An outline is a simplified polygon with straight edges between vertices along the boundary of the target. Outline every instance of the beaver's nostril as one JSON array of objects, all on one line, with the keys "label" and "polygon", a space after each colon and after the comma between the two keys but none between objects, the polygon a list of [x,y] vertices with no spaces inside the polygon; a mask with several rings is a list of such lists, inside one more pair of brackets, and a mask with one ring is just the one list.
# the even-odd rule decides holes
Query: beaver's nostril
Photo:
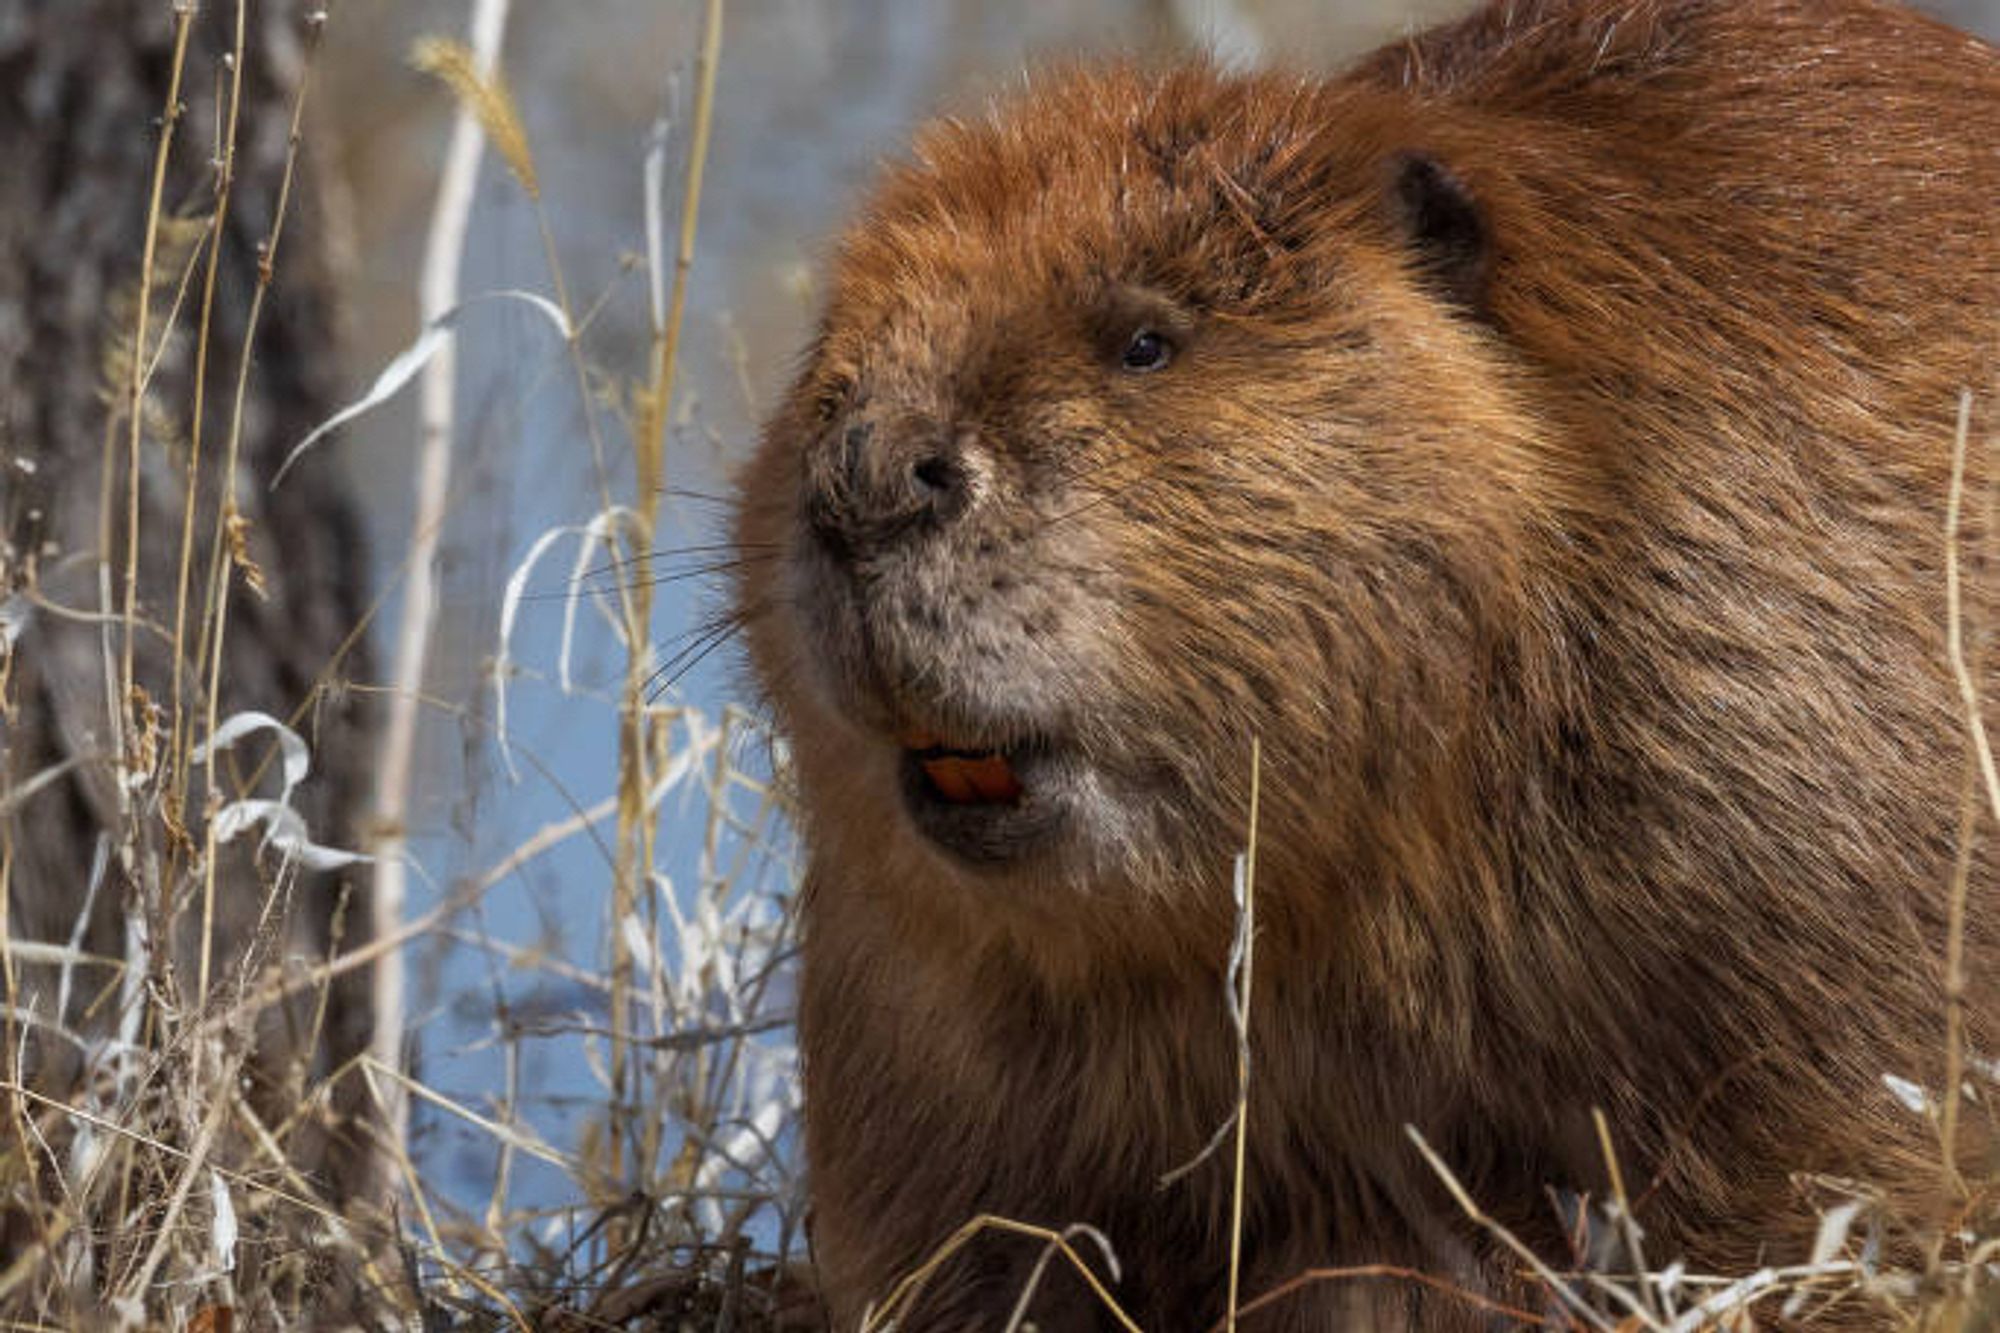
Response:
[{"label": "beaver's nostril", "polygon": [[956,521],[973,505],[978,475],[956,442],[918,421],[906,421],[893,430],[875,429],[870,422],[849,423],[829,439],[816,442],[807,458],[805,516],[836,556],[917,537]]},{"label": "beaver's nostril", "polygon": [[934,493],[942,494],[955,489],[961,482],[960,468],[948,457],[943,455],[931,455],[920,460],[913,466],[912,474],[920,486]]}]

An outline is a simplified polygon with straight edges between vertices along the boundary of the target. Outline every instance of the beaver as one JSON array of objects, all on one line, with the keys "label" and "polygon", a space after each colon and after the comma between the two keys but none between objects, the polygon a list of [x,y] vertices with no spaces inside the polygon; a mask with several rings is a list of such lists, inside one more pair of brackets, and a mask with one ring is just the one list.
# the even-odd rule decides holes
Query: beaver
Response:
[{"label": "beaver", "polygon": [[[800,1027],[816,1265],[843,1327],[977,1215],[1098,1228],[1116,1255],[1118,1302],[1146,1328],[1203,1329],[1225,1311],[1231,1227],[1240,1223],[1243,1300],[1324,1266],[1380,1265],[1374,1277],[1306,1283],[1250,1316],[1248,1327],[1445,1326],[1549,1308],[1490,1223],[1562,1267],[1631,1265],[1604,1208],[1618,1162],[1648,1262],[1712,1274],[1805,1259],[1819,1208],[1860,1185],[1888,1257],[1968,1206],[1908,1088],[1944,1087],[1947,903],[1967,850],[1964,1025],[1974,1052],[1993,1045],[1994,861],[1964,837],[1970,727],[1947,655],[1944,521],[1963,389],[1975,445],[1992,433],[2000,313],[2000,59],[1972,37],[1870,0],[1510,0],[1384,49],[1336,78],[1117,65],[1045,72],[982,119],[926,128],[838,245],[818,333],[740,482],[738,618],[796,780],[804,861]],[[901,1328],[1002,1328],[1041,1247],[986,1234],[933,1269]],[[1225,1001],[1236,854],[1255,840],[1254,953],[1241,1213],[1232,1152],[1202,1154],[1236,1103],[1238,1046]],[[1029,1307],[1043,1329],[1109,1326],[1099,1302],[1058,1262]],[[1963,612],[1984,624],[1987,467],[1970,451]],[[1405,1132],[1416,1129],[1487,1215],[1470,1221]],[[1990,686],[1992,657],[1973,636],[1971,680]]]}]

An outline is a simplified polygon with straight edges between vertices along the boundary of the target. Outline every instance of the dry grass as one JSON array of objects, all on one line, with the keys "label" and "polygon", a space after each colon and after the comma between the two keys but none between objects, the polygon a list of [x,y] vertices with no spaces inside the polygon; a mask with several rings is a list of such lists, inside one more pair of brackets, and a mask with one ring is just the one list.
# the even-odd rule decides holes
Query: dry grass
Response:
[{"label": "dry grass", "polygon": [[[407,916],[327,923],[336,945],[319,958],[299,954],[285,923],[302,877],[381,868],[435,880],[403,835],[408,809],[387,811],[371,847],[332,847],[302,813],[312,786],[309,710],[322,687],[383,694],[496,743],[536,781],[540,762],[487,703],[424,696],[420,669],[389,687],[342,681],[338,660],[287,718],[233,707],[222,664],[235,602],[263,582],[229,487],[213,513],[198,513],[189,483],[172,628],[151,623],[139,593],[138,483],[171,420],[204,421],[203,398],[234,402],[227,436],[205,461],[197,425],[187,467],[240,471],[254,355],[246,345],[233,382],[208,362],[246,59],[258,59],[257,14],[242,0],[227,8],[235,40],[211,143],[179,115],[197,7],[180,4],[151,183],[133,182],[148,217],[128,323],[110,350],[121,387],[111,402],[103,512],[98,544],[103,692],[120,729],[101,758],[121,799],[72,939],[18,939],[0,893],[0,954],[9,1002],[0,1017],[0,1322],[10,1328],[124,1327],[753,1328],[814,1317],[789,1261],[798,1248],[800,1193],[790,1165],[796,1097],[782,1004],[791,929],[778,797],[744,756],[769,750],[754,718],[681,700],[661,680],[650,555],[656,549],[673,383],[720,33],[720,5],[710,6],[678,252],[654,236],[650,264],[672,277],[672,305],[656,302],[650,376],[608,394],[543,214],[546,266],[538,281],[590,439],[600,510],[572,527],[578,562],[621,572],[564,581],[559,595],[624,657],[623,681],[610,697],[563,688],[557,706],[618,721],[619,755],[600,796],[560,795],[574,806]],[[400,980],[402,954],[427,945],[501,960],[588,997],[577,1018],[533,1014],[496,983],[488,1026],[504,1085],[467,1100],[410,1072],[400,996],[377,990],[388,1038],[337,1068],[315,1060],[333,982],[356,973]],[[606,883],[573,887],[601,922],[594,962],[572,963],[486,926],[484,898],[571,842],[609,844]],[[474,113],[538,213],[543,207],[529,135],[502,84],[453,42],[431,40],[418,57]],[[293,108],[291,149],[248,299],[251,345],[270,288],[284,281],[283,229],[318,42],[310,43]],[[546,1090],[523,1086],[523,1069],[552,1042],[597,1074],[559,1143],[541,1122]],[[302,1013],[289,1068],[262,1071],[297,1090],[278,1117],[244,1093],[264,1027]],[[263,918],[242,950],[214,949],[230,859],[255,860]],[[86,951],[83,928],[117,870],[145,886],[118,958]],[[441,1158],[448,1136],[405,1133],[404,1102],[418,1124],[456,1123],[484,1143],[492,1187],[472,1201]],[[167,165],[187,153],[214,161],[215,211],[193,221],[168,214]],[[303,1143],[333,1132],[369,1136],[362,1179],[331,1180],[298,1164]],[[200,348],[187,401],[164,401],[155,373],[174,337]],[[404,378],[420,370],[470,310],[459,303],[424,330]],[[336,1091],[360,1087],[375,1110],[363,1125],[332,1125]],[[64,775],[49,771],[0,790],[0,811],[16,810]],[[171,642],[172,682],[147,680],[141,641]],[[34,1050],[65,1049],[75,1080],[52,1078]],[[637,482],[621,497],[610,455],[621,440]],[[401,562],[404,581],[434,558],[420,533]],[[29,964],[60,978],[50,996],[22,988]],[[497,699],[524,674],[501,644]],[[699,843],[689,851],[655,845],[662,823]],[[528,590],[529,560],[507,593],[510,615]],[[201,533],[214,533],[203,576],[193,574]],[[665,876],[670,854],[692,877],[678,889]],[[81,995],[87,977],[109,976],[101,994]]]}]

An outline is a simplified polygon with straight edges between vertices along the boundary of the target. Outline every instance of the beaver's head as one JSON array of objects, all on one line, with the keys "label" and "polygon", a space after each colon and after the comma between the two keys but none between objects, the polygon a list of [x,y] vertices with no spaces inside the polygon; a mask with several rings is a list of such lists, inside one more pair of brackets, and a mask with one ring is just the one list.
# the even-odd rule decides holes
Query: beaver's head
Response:
[{"label": "beaver's head", "polygon": [[1396,104],[1284,81],[1116,71],[1061,76],[976,127],[947,122],[922,135],[912,164],[893,170],[840,248],[822,329],[743,482],[741,604],[755,664],[800,768],[810,838],[886,859],[924,848],[933,882],[1113,892],[1191,868],[1213,880],[1242,842],[1251,737],[1263,740],[1268,809],[1286,825],[1350,826],[1354,806],[1417,798],[1397,786],[1455,746],[1515,584],[1514,530],[1536,465],[1501,340],[1484,318],[1497,243],[1466,169],[1402,134]]}]

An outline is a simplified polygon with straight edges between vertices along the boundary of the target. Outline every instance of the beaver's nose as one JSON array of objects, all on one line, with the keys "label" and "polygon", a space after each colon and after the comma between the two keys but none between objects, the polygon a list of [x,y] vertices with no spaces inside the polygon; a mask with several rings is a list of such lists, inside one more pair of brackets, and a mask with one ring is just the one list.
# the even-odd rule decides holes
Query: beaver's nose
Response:
[{"label": "beaver's nose", "polygon": [[950,430],[929,423],[853,421],[817,451],[808,469],[806,513],[813,530],[839,553],[853,553],[881,547],[954,522],[970,507],[975,483],[966,441]]}]

